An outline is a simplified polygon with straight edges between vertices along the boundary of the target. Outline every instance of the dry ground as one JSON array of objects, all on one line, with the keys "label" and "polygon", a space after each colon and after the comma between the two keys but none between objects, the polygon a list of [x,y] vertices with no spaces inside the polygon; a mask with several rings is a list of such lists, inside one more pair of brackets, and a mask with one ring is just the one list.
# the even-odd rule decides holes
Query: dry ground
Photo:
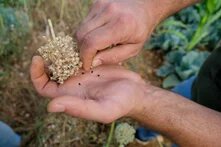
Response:
[{"label": "dry ground", "polygon": [[[106,140],[109,129],[109,125],[105,125],[73,118],[62,114],[50,114],[46,112],[47,99],[38,95],[33,88],[29,76],[29,65],[32,57],[35,53],[36,49],[41,46],[44,42],[43,36],[47,34],[46,22],[49,17],[53,21],[55,32],[64,32],[70,35],[73,35],[77,26],[87,12],[90,3],[86,0],[46,0],[48,1],[38,0],[37,5],[31,6],[30,15],[32,18],[33,29],[29,39],[20,59],[12,63],[6,67],[0,67],[0,70],[6,71],[7,75],[3,77],[0,77],[0,119],[6,122],[14,128],[16,132],[22,135],[23,139],[22,146],[39,147],[48,147],[52,146],[65,147],[73,146],[80,147],[92,147],[103,146]],[[161,84],[161,80],[154,75],[155,69],[160,65],[162,61],[160,53],[143,50],[141,54],[125,63],[124,66],[141,74],[147,81],[159,86]],[[127,121],[137,127],[137,123],[129,119],[128,118],[120,121]],[[151,144],[145,147],[159,147],[158,143],[154,142]],[[142,146],[134,142],[130,147]],[[114,142],[112,146],[117,146]]]}]

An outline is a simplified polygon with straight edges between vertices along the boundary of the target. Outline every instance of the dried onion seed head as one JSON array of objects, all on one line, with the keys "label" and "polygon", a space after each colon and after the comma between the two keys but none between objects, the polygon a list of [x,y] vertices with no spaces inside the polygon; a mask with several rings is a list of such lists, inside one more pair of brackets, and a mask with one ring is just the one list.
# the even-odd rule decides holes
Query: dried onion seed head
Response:
[{"label": "dried onion seed head", "polygon": [[80,61],[79,52],[77,44],[73,39],[72,37],[68,36],[63,36],[65,37],[58,36],[45,45],[39,48],[38,51],[44,60],[45,62],[49,64],[48,67],[50,79],[55,81],[58,83],[63,84],[63,82],[71,76],[73,75],[77,75],[79,70],[82,66],[82,62]]}]

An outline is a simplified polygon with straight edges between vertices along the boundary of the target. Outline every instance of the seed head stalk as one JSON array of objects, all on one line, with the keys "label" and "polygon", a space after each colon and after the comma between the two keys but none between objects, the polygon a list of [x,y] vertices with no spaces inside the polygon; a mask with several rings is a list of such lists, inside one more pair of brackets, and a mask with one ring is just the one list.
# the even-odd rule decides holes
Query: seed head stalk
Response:
[{"label": "seed head stalk", "polygon": [[60,13],[60,21],[62,21],[64,14],[65,4],[65,0],[61,0],[61,4]]},{"label": "seed head stalk", "polygon": [[48,19],[48,21],[50,32],[52,36],[53,41],[56,37],[55,34],[53,27],[53,25],[51,19]]},{"label": "seed head stalk", "polygon": [[115,122],[116,121],[112,122],[110,130],[108,137],[107,143],[106,143],[105,147],[110,147],[110,145],[112,140],[115,127]]}]

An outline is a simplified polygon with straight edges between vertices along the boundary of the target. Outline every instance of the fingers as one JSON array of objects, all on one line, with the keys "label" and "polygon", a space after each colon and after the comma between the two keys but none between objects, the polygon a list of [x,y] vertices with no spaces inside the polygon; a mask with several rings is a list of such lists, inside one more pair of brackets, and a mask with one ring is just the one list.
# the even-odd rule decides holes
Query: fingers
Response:
[{"label": "fingers", "polygon": [[138,54],[141,48],[142,48],[142,44],[129,44],[125,45],[120,45],[115,47],[111,49],[105,50],[98,53],[93,60],[92,65],[94,67],[99,66],[101,64],[118,64],[118,63],[130,58]]},{"label": "fingers", "polygon": [[79,28],[76,33],[76,37],[78,41],[79,45],[82,44],[83,40],[85,36],[85,35],[94,30],[97,29],[102,26],[107,22],[110,17],[111,16],[106,13],[103,13],[103,9],[106,7],[103,7],[103,6],[105,2],[101,1],[96,2],[91,11],[83,22]]},{"label": "fingers", "polygon": [[82,25],[78,30],[76,34],[77,39],[80,46],[83,42],[83,38],[84,40],[85,35],[92,31],[101,27],[106,23],[107,23],[108,19],[109,16],[100,16],[99,14],[95,16],[90,20],[83,24]]},{"label": "fingers", "polygon": [[34,86],[39,93],[44,96],[53,97],[57,96],[57,92],[58,86],[55,82],[50,81],[47,75],[44,70],[44,64],[43,59],[39,56],[34,56],[32,60],[31,69],[30,68],[31,79],[33,83]]},{"label": "fingers", "polygon": [[104,5],[108,2],[105,0],[96,0],[92,2],[94,3],[93,4],[86,18],[84,19],[83,24],[87,22],[93,18],[100,12],[104,9]]},{"label": "fingers", "polygon": [[114,31],[113,26],[112,24],[108,24],[91,32],[85,36],[84,40],[81,47],[80,48],[80,55],[83,62],[83,67],[85,70],[89,70],[92,64],[92,61],[97,52],[97,51],[105,49],[113,44],[117,44],[121,39],[121,34],[115,30]]},{"label": "fingers", "polygon": [[64,97],[59,97],[52,100],[48,105],[48,111],[51,112],[64,112],[72,116],[81,118],[89,120],[92,120],[100,122],[106,122],[107,120],[106,118],[108,117],[107,112],[99,101],[97,101],[89,99],[85,99],[72,96],[62,96]]}]

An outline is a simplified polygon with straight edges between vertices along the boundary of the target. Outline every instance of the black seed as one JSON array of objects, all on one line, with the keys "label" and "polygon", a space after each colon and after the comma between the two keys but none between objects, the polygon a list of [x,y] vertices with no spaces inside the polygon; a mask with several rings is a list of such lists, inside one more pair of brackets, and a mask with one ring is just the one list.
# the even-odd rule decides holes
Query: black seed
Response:
[{"label": "black seed", "polygon": [[100,77],[99,73],[97,76]]},{"label": "black seed", "polygon": [[81,83],[78,83],[78,85],[81,85]]},{"label": "black seed", "polygon": [[90,72],[93,73],[93,70]]},{"label": "black seed", "polygon": [[81,73],[84,74],[84,72]]}]

